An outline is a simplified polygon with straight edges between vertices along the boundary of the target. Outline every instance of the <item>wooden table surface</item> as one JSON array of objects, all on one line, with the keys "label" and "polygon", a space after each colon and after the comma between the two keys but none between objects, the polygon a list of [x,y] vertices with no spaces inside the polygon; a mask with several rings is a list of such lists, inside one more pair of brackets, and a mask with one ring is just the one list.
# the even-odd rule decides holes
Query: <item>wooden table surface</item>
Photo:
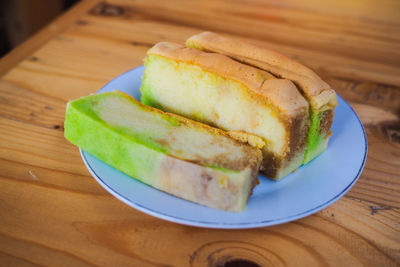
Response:
[{"label": "wooden table surface", "polygon": [[[363,266],[394,266],[400,264],[400,3],[396,0],[374,1],[310,1],[306,3],[296,0],[277,2],[256,0],[242,1],[198,1],[170,0],[102,1],[94,0],[81,2],[6,56],[0,60],[0,217],[0,266],[26,266],[32,265],[61,266],[99,265],[104,266],[221,266],[248,261],[242,266],[253,266],[250,262],[263,266]],[[66,101],[98,91],[111,78],[141,64],[147,49],[157,42],[165,40],[183,43],[186,38],[204,30],[218,32],[277,50],[311,67],[351,104],[360,117],[366,129],[369,147],[368,159],[364,171],[356,184],[346,195],[329,207],[309,217],[281,225],[249,230],[212,230],[179,225],[151,217],[125,205],[105,191],[91,176],[84,165],[76,148],[63,138],[63,124]]]}]

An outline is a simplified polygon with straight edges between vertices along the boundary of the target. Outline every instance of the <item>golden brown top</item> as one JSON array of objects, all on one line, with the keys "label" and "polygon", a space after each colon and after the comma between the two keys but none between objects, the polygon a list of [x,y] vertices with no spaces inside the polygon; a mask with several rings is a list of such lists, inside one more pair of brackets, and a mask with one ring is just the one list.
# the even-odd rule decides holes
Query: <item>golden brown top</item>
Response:
[{"label": "golden brown top", "polygon": [[175,60],[197,65],[203,69],[217,74],[223,77],[235,80],[245,85],[253,93],[258,97],[278,109],[289,117],[293,117],[300,113],[304,113],[308,108],[308,103],[298,91],[294,84],[290,81],[285,79],[278,79],[267,72],[258,69],[238,62],[226,56],[220,54],[203,52],[197,49],[188,48],[178,44],[166,42],[160,42],[153,47],[146,53],[161,56]]},{"label": "golden brown top", "polygon": [[191,37],[186,42],[186,46],[210,52],[223,54],[241,62],[260,68],[282,78],[289,79],[299,86],[312,107],[316,109],[323,109],[333,107],[337,105],[337,100],[335,91],[315,73],[310,69],[303,65],[285,56],[273,51],[243,42],[227,38],[211,32],[205,32]]}]

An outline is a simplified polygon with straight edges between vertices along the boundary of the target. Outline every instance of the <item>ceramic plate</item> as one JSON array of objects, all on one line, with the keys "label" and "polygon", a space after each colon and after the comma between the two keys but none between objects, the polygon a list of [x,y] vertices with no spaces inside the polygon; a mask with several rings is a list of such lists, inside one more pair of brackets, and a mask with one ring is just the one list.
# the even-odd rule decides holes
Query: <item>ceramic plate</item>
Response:
[{"label": "ceramic plate", "polygon": [[[326,207],[336,201],[348,191],[356,181],[363,169],[367,153],[367,145],[366,136],[362,125],[354,110],[339,96],[332,129],[333,134],[329,141],[328,147],[325,152],[306,165],[301,167],[294,173],[277,182],[269,180],[260,175],[260,183],[249,200],[247,209],[239,213],[226,212],[201,206],[157,190],[151,187],[141,183],[109,166],[86,152],[81,151],[82,158],[90,172],[99,183],[114,196],[123,202],[147,214],[172,222],[200,227],[233,229],[262,227],[284,223],[310,215]],[[141,77],[145,67],[141,66],[125,73],[116,78],[103,87],[99,92],[111,91],[117,89],[132,95],[135,99],[140,100],[140,93]]]}]

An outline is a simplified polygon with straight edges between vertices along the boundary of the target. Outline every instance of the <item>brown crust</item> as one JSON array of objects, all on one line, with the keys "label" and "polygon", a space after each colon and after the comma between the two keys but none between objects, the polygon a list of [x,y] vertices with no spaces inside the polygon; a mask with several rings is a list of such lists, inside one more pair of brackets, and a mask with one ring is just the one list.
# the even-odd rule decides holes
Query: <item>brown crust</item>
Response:
[{"label": "brown crust", "polygon": [[283,166],[283,159],[279,158],[272,153],[266,149],[264,148],[262,151],[262,162],[260,166],[260,172],[266,176],[267,177],[273,179],[278,178],[277,176],[279,171]]},{"label": "brown crust", "polygon": [[291,129],[290,139],[289,144],[290,142],[290,148],[289,152],[286,156],[286,161],[289,161],[294,157],[300,152],[304,152],[305,149],[307,144],[307,138],[299,138],[299,136],[308,136],[309,128],[309,120],[308,116],[303,116],[299,115],[293,119],[291,123],[292,125]]},{"label": "brown crust", "polygon": [[[254,189],[260,182],[258,178],[258,173],[260,168],[261,162],[261,160],[257,161],[253,161],[253,163],[251,169],[251,182],[249,194],[247,200],[249,199],[252,194]],[[260,154],[261,156],[261,153]]]},{"label": "brown crust", "polygon": [[321,118],[319,132],[320,135],[326,135],[330,136],[331,133],[330,128],[331,124],[332,126],[334,114],[334,110],[326,110],[322,113]]},{"label": "brown crust", "polygon": [[[270,178],[278,178],[279,171],[287,166],[294,157],[300,153],[304,153],[305,149],[306,149],[307,139],[301,136],[307,136],[309,129],[309,122],[308,117],[303,115],[299,115],[293,119],[290,124],[286,124],[287,128],[287,131],[290,131],[289,148],[286,155],[279,157],[271,153],[267,150],[263,149],[263,160],[260,171],[265,175]],[[287,126],[290,125],[290,127]]]},{"label": "brown crust", "polygon": [[332,108],[337,105],[336,92],[316,74],[312,70],[297,62],[287,57],[273,51],[246,43],[230,39],[211,32],[205,32],[191,37],[186,42],[186,46],[199,49],[209,52],[213,52],[223,54],[244,63],[261,69],[270,72],[276,76],[288,79],[294,82],[302,91],[314,109],[319,109],[327,106]]},{"label": "brown crust", "polygon": [[160,42],[153,47],[146,53],[162,56],[176,60],[200,66],[204,70],[212,72],[224,77],[232,79],[245,85],[259,100],[263,100],[268,104],[272,106],[289,117],[295,116],[299,113],[302,113],[305,108],[308,108],[308,103],[298,91],[294,84],[288,80],[282,79],[277,79],[267,72],[249,66],[235,61],[226,56],[214,53],[208,53],[195,49],[185,47],[181,45],[167,42]]}]

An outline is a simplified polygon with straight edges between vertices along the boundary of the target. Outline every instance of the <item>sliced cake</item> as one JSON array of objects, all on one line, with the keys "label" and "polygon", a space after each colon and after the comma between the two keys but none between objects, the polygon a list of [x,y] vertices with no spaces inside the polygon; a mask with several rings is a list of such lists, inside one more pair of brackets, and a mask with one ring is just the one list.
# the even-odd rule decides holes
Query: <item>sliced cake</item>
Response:
[{"label": "sliced cake", "polygon": [[118,91],[115,91],[81,98],[68,103],[65,122],[65,137],[74,144],[115,168],[151,186],[179,197],[207,206],[230,211],[239,211],[244,209],[253,188],[257,183],[258,170],[261,160],[261,153],[259,149],[235,140],[222,131],[194,121],[145,106],[128,95]]},{"label": "sliced cake", "polygon": [[280,54],[270,50],[227,38],[211,32],[205,32],[189,38],[186,42],[186,46],[209,52],[214,52],[226,55],[238,61],[258,68],[269,72],[277,77],[288,79],[294,82],[310,104],[310,128],[308,136],[307,148],[303,162],[304,164],[308,162],[325,150],[331,133],[330,129],[333,121],[334,111],[337,104],[336,92],[316,74],[312,70],[297,62]]},{"label": "sliced cake", "polygon": [[[269,178],[278,179],[293,171],[301,165],[304,156],[309,124],[308,104],[290,80],[278,79],[266,72],[233,60],[226,56],[213,53],[208,53],[176,44],[163,42],[156,45],[148,51],[145,61],[145,69],[141,87],[142,97],[142,103],[184,116],[219,128],[230,132],[231,136],[258,146],[262,147],[263,159],[261,170]],[[261,142],[254,137],[261,137]]]}]

